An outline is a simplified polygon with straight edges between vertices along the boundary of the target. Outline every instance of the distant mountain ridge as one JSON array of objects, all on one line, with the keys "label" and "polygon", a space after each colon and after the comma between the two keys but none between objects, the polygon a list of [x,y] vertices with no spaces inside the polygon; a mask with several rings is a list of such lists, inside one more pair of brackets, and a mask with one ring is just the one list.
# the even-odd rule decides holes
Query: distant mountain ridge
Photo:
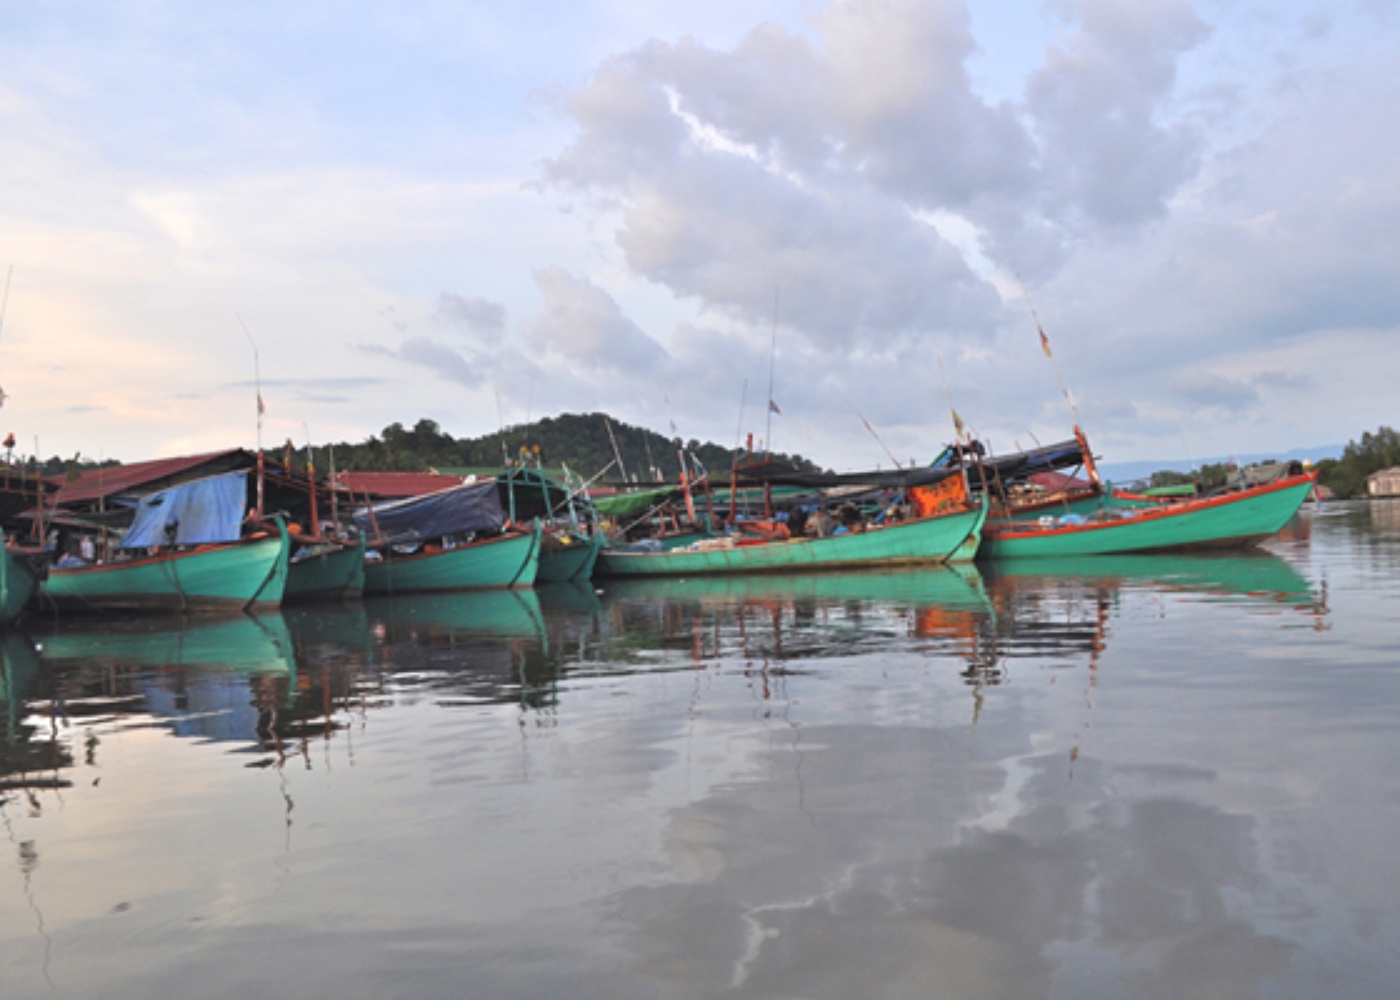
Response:
[{"label": "distant mountain ridge", "polygon": [[1102,476],[1112,481],[1126,483],[1148,478],[1154,473],[1160,471],[1187,472],[1205,465],[1225,464],[1231,462],[1243,465],[1267,461],[1309,461],[1314,464],[1329,458],[1340,458],[1345,448],[1344,444],[1333,444],[1306,448],[1297,448],[1282,452],[1252,453],[1205,457],[1197,459],[1171,459],[1123,462],[1100,462],[1099,467]]}]

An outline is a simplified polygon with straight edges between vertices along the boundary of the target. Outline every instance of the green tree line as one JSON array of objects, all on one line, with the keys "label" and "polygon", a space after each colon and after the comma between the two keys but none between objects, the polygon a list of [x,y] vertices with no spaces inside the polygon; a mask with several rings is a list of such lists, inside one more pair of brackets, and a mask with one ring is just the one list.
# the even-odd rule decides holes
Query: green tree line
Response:
[{"label": "green tree line", "polygon": [[[676,481],[680,468],[679,453],[684,449],[688,462],[697,458],[704,468],[719,477],[736,461],[748,461],[748,456],[722,446],[693,439],[685,441],[614,420],[601,413],[559,415],[474,438],[456,438],[442,430],[434,420],[421,419],[410,429],[397,422],[362,442],[317,447],[314,451],[317,469],[325,469],[332,456],[338,470],[416,471],[431,468],[496,468],[508,463],[538,464],[555,469],[564,466],[588,480],[602,473],[602,481]],[[807,471],[818,467],[800,455],[774,455],[775,459]],[[294,461],[305,462],[305,449],[293,449]]]},{"label": "green tree line", "polygon": [[1388,426],[1381,426],[1375,433],[1364,432],[1359,441],[1350,441],[1339,459],[1325,459],[1318,463],[1319,482],[1328,487],[1339,499],[1366,495],[1366,480],[1372,473],[1400,465],[1400,433]]}]

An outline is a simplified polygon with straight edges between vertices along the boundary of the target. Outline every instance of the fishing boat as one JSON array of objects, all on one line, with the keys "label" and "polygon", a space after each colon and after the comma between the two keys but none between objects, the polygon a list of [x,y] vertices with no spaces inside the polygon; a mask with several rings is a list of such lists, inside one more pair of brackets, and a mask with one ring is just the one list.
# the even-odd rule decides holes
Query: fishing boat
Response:
[{"label": "fishing boat", "polygon": [[366,548],[362,538],[346,539],[330,536],[294,538],[284,599],[285,604],[353,600],[361,596],[365,585],[365,562]]},{"label": "fishing boat", "polygon": [[0,627],[8,625],[16,620],[26,610],[38,589],[39,579],[29,555],[23,550],[10,545],[6,539],[0,542]]},{"label": "fishing boat", "polygon": [[[802,486],[811,491],[788,499],[786,511],[775,511],[770,501],[761,517],[750,518],[731,508],[724,533],[670,549],[647,545],[603,549],[594,574],[601,577],[664,576],[745,573],[775,573],[931,564],[972,559],[988,509],[985,495],[970,495],[963,468],[901,470],[894,472],[830,474],[800,472],[766,463],[746,467],[741,474],[750,484]],[[832,519],[832,507],[855,515]],[[861,509],[877,511],[869,518]]]},{"label": "fishing boat", "polygon": [[1296,468],[1277,480],[1195,498],[1136,506],[1106,505],[1091,514],[1044,515],[1036,520],[992,519],[984,526],[979,558],[1006,559],[1058,557],[1135,552],[1178,551],[1249,546],[1276,534],[1292,519],[1314,488],[1316,473]]},{"label": "fishing boat", "polygon": [[604,539],[599,526],[599,518],[583,487],[570,488],[567,479],[562,483],[540,467],[522,465],[505,468],[496,477],[510,521],[520,524],[535,519],[542,528],[537,581],[541,583],[583,581],[591,579]]},{"label": "fishing boat", "polygon": [[538,571],[541,528],[537,523],[525,529],[508,525],[494,478],[481,482],[472,482],[408,499],[369,506],[354,515],[356,525],[367,540],[364,593],[376,594],[533,587]]},{"label": "fishing boat", "polygon": [[599,532],[589,533],[567,529],[550,532],[546,531],[542,536],[537,581],[543,583],[565,583],[586,582],[593,577],[598,557],[603,548],[604,536]]},{"label": "fishing boat", "polygon": [[247,472],[239,471],[187,482],[142,496],[129,527],[112,550],[92,559],[66,555],[50,568],[40,588],[40,608],[51,611],[162,611],[191,612],[252,610],[280,605],[286,587],[290,539],[281,518],[250,527],[243,519]]}]

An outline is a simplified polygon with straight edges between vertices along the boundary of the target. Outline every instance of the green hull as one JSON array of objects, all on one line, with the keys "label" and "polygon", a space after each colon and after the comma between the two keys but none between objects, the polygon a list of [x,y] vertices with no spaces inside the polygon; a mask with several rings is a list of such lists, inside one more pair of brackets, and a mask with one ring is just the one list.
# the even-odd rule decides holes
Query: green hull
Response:
[{"label": "green hull", "polygon": [[959,558],[970,558],[987,512],[984,505],[975,509],[919,520],[903,522],[867,531],[812,539],[807,538],[727,547],[675,549],[661,552],[629,552],[605,550],[599,555],[594,577],[687,576],[706,574],[773,573],[899,566],[946,562]]},{"label": "green hull", "polygon": [[16,620],[27,607],[37,591],[39,582],[33,567],[26,556],[4,545],[0,538],[0,627]]},{"label": "green hull", "polygon": [[365,566],[364,593],[380,595],[421,592],[532,587],[538,572],[541,532],[538,527],[529,532],[503,535],[450,549],[402,555],[390,551],[381,559],[368,561]]},{"label": "green hull", "polygon": [[1249,546],[1280,531],[1292,518],[1313,488],[1313,476],[1309,473],[1240,492],[1165,505],[1121,510],[1121,516],[1072,524],[1043,525],[1035,522],[991,522],[984,528],[979,558],[1018,559]]},{"label": "green hull", "polygon": [[360,597],[365,587],[365,547],[362,541],[351,544],[317,544],[313,552],[294,556],[290,564],[284,602],[288,604],[351,600]]},{"label": "green hull", "polygon": [[570,544],[545,548],[540,552],[537,582],[562,582],[585,581],[591,579],[602,544],[603,536],[596,533],[590,536],[569,535]]},{"label": "green hull", "polygon": [[46,610],[69,612],[98,611],[153,611],[178,612],[235,611],[280,606],[288,577],[289,537],[280,522],[276,535],[117,562],[66,569],[52,568],[40,591],[40,605]]}]

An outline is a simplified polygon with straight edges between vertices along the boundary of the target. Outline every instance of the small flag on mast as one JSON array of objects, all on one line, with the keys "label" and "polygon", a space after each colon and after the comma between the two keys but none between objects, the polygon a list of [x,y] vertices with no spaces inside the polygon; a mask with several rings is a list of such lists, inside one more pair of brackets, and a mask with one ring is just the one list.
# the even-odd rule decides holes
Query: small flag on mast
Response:
[{"label": "small flag on mast", "polygon": [[962,439],[967,437],[966,429],[962,419],[955,408],[950,407],[952,419],[957,436]]},{"label": "small flag on mast", "polygon": [[257,394],[257,411],[259,416],[265,415],[265,407],[263,399],[259,390]]},{"label": "small flag on mast", "polygon": [[774,401],[770,399],[768,406],[770,412],[781,415],[781,411],[778,406]]},{"label": "small flag on mast", "polygon": [[1053,357],[1048,339],[1042,328],[1038,327],[1038,329],[1041,345],[1044,352],[1047,357]]}]

